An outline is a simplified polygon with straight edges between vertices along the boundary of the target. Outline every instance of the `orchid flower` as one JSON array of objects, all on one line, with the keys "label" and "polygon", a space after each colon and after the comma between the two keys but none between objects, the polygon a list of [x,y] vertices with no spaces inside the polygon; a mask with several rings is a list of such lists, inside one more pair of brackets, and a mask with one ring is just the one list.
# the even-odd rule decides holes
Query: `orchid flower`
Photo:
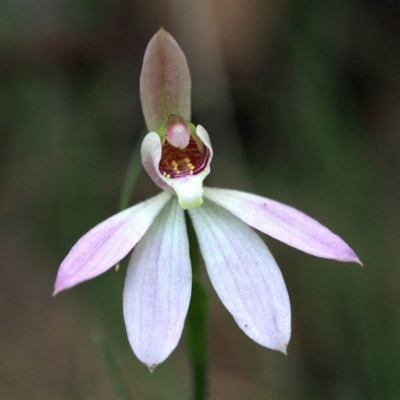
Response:
[{"label": "orchid flower", "polygon": [[152,179],[162,190],[160,194],[112,216],[92,229],[77,242],[60,266],[55,286],[55,294],[101,274],[115,265],[134,248],[129,262],[123,295],[123,311],[129,341],[136,356],[151,369],[166,359],[177,345],[181,336],[191,297],[192,274],[184,212],[187,209],[195,230],[204,262],[212,284],[221,300],[245,334],[262,346],[285,352],[291,333],[291,314],[288,293],[278,265],[265,244],[252,228],[256,229],[297,249],[315,256],[346,262],[360,262],[357,256],[343,240],[316,221],[296,209],[267,198],[238,191],[203,187],[203,181],[210,172],[213,151],[208,132],[200,125],[192,125],[190,104],[191,86],[190,75],[185,55],[170,34],[162,29],[151,39],[146,51],[140,81],[140,92],[145,121],[150,132],[144,138],[141,149],[143,166]]}]

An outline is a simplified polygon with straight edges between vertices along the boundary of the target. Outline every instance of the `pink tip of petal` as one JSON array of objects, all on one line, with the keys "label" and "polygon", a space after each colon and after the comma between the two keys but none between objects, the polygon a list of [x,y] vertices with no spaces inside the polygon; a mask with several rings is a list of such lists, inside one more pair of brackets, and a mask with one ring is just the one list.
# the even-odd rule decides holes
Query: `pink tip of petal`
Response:
[{"label": "pink tip of petal", "polygon": [[64,277],[60,277],[60,273],[57,277],[54,287],[54,291],[53,292],[52,297],[54,297],[61,292],[74,286],[74,284],[71,284],[67,281],[62,278]]},{"label": "pink tip of petal", "polygon": [[163,192],[158,195],[134,206],[115,215],[99,224],[83,236],[73,247],[60,266],[55,284],[53,296],[61,291],[72,287],[82,282],[95,277],[111,268],[128,254],[145,233],[157,215],[170,198],[170,194]]},{"label": "pink tip of petal", "polygon": [[353,262],[363,265],[358,257],[350,247],[338,236],[312,218],[294,208],[270,199],[247,193],[231,190],[205,188],[204,196],[226,209],[246,223],[254,228],[259,230],[272,237],[302,251],[318,257],[326,258],[344,262]]},{"label": "pink tip of petal", "polygon": [[363,267],[364,267],[364,265],[359,258],[355,253],[353,250],[349,249],[348,255],[347,259],[344,259],[344,258],[337,261],[352,262],[356,263],[358,264]]},{"label": "pink tip of petal", "polygon": [[71,288],[77,284],[77,283],[70,281],[59,274],[58,275],[54,286],[54,290],[52,296],[53,298],[61,292],[70,288]]},{"label": "pink tip of petal", "polygon": [[57,282],[54,288],[54,290],[52,296],[53,297],[55,297],[59,292],[63,290],[62,288],[58,288],[57,285],[58,287]]}]

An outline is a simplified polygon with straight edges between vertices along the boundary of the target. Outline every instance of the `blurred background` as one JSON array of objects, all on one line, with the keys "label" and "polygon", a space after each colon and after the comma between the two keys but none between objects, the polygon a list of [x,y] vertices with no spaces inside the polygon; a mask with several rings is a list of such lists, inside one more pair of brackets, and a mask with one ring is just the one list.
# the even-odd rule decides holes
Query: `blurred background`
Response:
[{"label": "blurred background", "polygon": [[[93,226],[117,211],[127,167],[144,131],[138,84],[144,49],[161,25],[175,37],[187,56],[193,82],[193,121],[206,127],[212,139],[215,155],[207,185],[252,191],[299,208],[342,236],[362,259],[365,268],[312,257],[263,236],[281,267],[291,297],[293,330],[287,356],[259,346],[246,337],[220,303],[204,274],[204,281],[210,292],[210,399],[400,399],[400,205],[400,4],[394,0],[205,0],[201,1],[89,0],[1,0],[0,9],[0,396],[1,400],[118,399],[108,370],[112,361],[135,399],[190,399],[190,373],[183,338],[173,355],[152,374],[133,355],[127,340],[122,314],[122,290],[126,266],[51,298],[52,289],[58,266],[76,240]],[[142,171],[130,204],[143,200],[159,190]]]}]

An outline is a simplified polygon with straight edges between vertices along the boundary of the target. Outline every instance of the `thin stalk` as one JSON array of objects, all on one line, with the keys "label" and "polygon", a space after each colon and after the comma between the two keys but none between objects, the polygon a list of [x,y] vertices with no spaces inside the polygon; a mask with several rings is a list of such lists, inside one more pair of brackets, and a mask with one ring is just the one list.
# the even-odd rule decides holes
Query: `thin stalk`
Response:
[{"label": "thin stalk", "polygon": [[186,321],[186,334],[190,364],[191,362],[193,386],[192,391],[194,400],[203,400],[207,398],[208,388],[208,355],[207,357],[208,341],[207,337],[208,331],[208,303],[207,294],[205,289],[200,281],[200,252],[198,243],[193,226],[187,213],[186,218],[188,231],[193,278],[191,299],[188,313]]},{"label": "thin stalk", "polygon": [[115,361],[111,351],[103,336],[99,334],[95,334],[93,337],[93,341],[101,354],[106,368],[111,382],[118,400],[134,400],[126,384],[123,379],[118,367]]},{"label": "thin stalk", "polygon": [[141,145],[144,134],[143,132],[139,138],[136,145],[133,150],[133,152],[129,163],[124,181],[122,190],[120,198],[119,207],[120,211],[121,211],[127,208],[141,171],[142,170],[141,155]]}]

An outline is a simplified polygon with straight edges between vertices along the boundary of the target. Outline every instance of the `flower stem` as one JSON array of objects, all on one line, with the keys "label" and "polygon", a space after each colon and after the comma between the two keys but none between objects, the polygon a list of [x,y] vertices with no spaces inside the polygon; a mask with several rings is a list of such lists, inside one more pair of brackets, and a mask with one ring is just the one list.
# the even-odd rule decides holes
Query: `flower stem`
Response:
[{"label": "flower stem", "polygon": [[207,293],[204,287],[200,281],[200,255],[199,246],[193,226],[187,213],[186,214],[186,219],[188,231],[193,278],[191,299],[188,314],[186,320],[186,335],[188,350],[192,370],[193,390],[193,400],[203,400],[207,398],[208,384],[208,371],[207,352],[208,342],[207,338],[208,328],[208,306]]},{"label": "flower stem", "polygon": [[97,333],[98,334],[93,334],[93,341],[97,347],[102,357],[107,370],[108,374],[118,400],[133,400],[129,390],[124,380],[123,379],[116,362],[115,361],[111,351],[103,336]]},{"label": "flower stem", "polygon": [[144,136],[146,132],[143,132],[138,139],[136,146],[134,147],[124,181],[119,204],[119,210],[121,211],[127,208],[141,171],[142,170],[141,155],[141,143]]}]

